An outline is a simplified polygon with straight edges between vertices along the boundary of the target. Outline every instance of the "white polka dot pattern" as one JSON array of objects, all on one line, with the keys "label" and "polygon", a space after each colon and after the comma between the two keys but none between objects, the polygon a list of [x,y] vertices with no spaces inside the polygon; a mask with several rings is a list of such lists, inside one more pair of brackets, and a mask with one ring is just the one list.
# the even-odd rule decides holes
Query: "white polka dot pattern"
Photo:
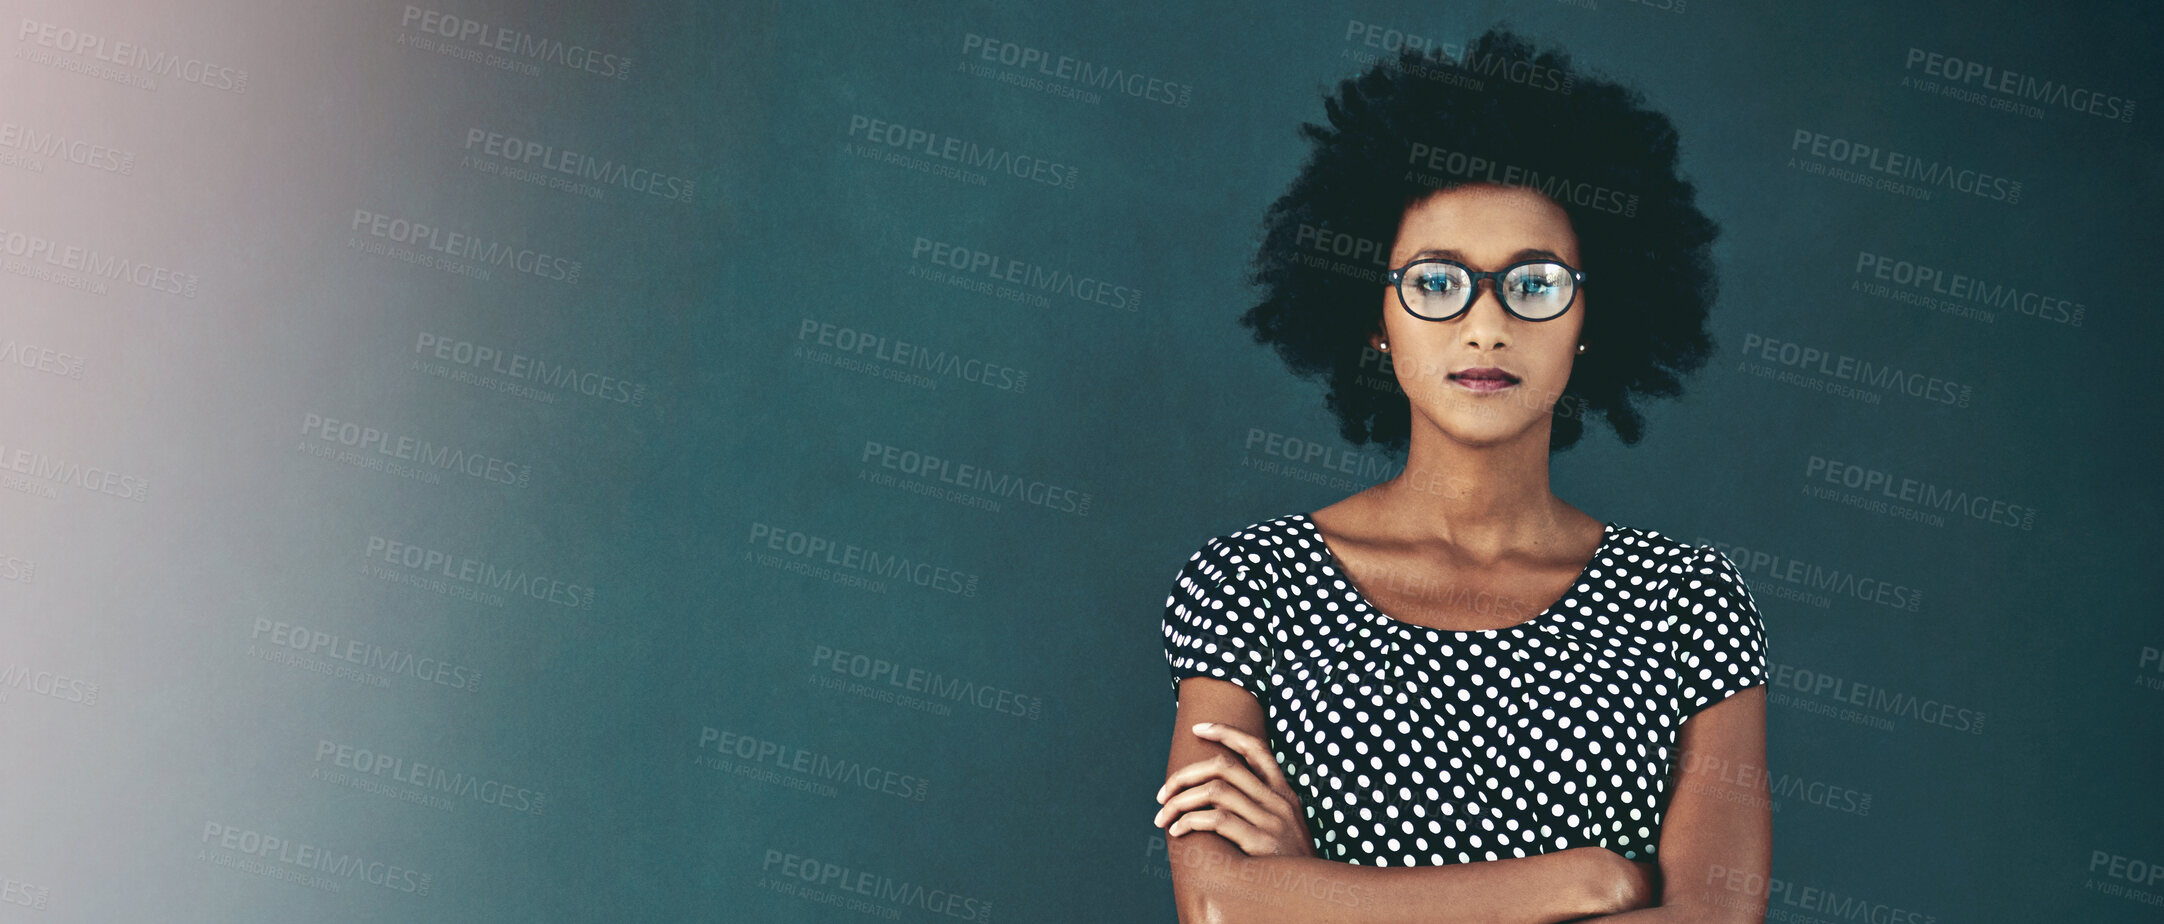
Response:
[{"label": "white polka dot pattern", "polygon": [[1235,683],[1264,705],[1272,750],[1302,800],[1315,852],[1323,858],[1376,866],[1434,865],[1527,856],[1579,846],[1603,846],[1633,860],[1655,858],[1678,729],[1686,718],[1738,691],[1766,682],[1762,619],[1731,561],[1713,548],[1684,545],[1655,532],[1605,524],[1602,544],[1564,596],[1531,620],[1497,630],[1451,631],[1405,623],[1372,608],[1340,570],[1307,514],[1290,514],[1211,539],[1188,559],[1166,601],[1162,633],[1175,696],[1181,678],[1202,675]]}]

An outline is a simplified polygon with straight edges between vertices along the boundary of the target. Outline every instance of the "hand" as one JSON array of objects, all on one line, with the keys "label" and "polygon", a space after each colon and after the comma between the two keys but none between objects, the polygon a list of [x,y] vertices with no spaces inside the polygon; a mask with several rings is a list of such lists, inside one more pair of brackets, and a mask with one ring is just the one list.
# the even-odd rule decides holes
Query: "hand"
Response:
[{"label": "hand", "polygon": [[1184,766],[1171,774],[1156,795],[1162,805],[1153,822],[1174,836],[1197,830],[1210,830],[1228,839],[1249,856],[1314,856],[1299,800],[1264,742],[1252,734],[1218,723],[1200,723],[1191,730],[1199,737],[1219,744],[1239,755],[1239,760],[1222,754]]}]

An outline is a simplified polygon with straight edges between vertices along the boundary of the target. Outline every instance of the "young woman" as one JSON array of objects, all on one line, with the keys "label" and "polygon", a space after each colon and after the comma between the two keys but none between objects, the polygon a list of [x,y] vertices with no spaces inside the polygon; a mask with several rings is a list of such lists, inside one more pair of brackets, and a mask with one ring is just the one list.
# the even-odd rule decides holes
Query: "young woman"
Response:
[{"label": "young woman", "polygon": [[1406,451],[1403,474],[1312,513],[1288,513],[1208,540],[1181,568],[1165,606],[1163,638],[1178,708],[1156,823],[1165,828],[1182,921],[1363,921],[1762,920],[1770,861],[1770,805],[1764,792],[1764,626],[1734,566],[1716,550],[1590,516],[1550,492],[1549,453],[1572,445],[1595,410],[1630,444],[1642,435],[1633,396],[1673,396],[1711,351],[1705,316],[1717,290],[1709,253],[1716,231],[1677,172],[1674,128],[1629,89],[1573,71],[1566,57],[1494,30],[1461,51],[1408,52],[1344,83],[1326,105],[1330,124],[1304,127],[1315,151],[1288,193],[1271,207],[1255,276],[1265,295],[1241,320],[1300,373],[1325,377],[1347,439]]}]

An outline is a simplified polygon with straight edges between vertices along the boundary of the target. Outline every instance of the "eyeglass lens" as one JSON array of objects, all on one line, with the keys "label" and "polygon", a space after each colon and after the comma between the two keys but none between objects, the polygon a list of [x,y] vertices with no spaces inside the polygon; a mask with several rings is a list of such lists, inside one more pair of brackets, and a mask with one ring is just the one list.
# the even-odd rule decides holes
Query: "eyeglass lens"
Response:
[{"label": "eyeglass lens", "polygon": [[[1527,263],[1511,268],[1502,279],[1499,294],[1510,310],[1529,320],[1544,320],[1560,314],[1572,303],[1575,283],[1569,270],[1560,263]],[[1418,316],[1431,319],[1449,318],[1467,308],[1476,295],[1472,279],[1464,268],[1449,263],[1425,262],[1409,267],[1398,286],[1406,305]]]}]

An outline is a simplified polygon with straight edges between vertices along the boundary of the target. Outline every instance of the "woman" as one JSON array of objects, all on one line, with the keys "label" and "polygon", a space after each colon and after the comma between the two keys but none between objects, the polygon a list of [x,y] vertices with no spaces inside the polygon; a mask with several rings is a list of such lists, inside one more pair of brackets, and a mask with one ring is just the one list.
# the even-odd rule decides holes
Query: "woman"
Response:
[{"label": "woman", "polygon": [[1634,396],[1673,396],[1711,350],[1705,319],[1716,290],[1709,250],[1718,229],[1694,207],[1692,186],[1677,176],[1674,128],[1627,89],[1571,70],[1567,57],[1494,30],[1457,54],[1408,52],[1344,83],[1326,105],[1330,124],[1302,129],[1316,148],[1292,187],[1270,210],[1256,277],[1266,296],[1241,319],[1297,372],[1329,378],[1329,401],[1349,441],[1406,450],[1404,473],[1311,514],[1290,513],[1208,540],[1177,574],[1162,629],[1179,710],[1156,823],[1165,829],[1183,921],[1361,921],[1762,920],[1770,858],[1770,805],[1764,793],[1764,627],[1734,567],[1720,552],[1589,516],[1550,492],[1548,454],[1573,444],[1594,410],[1629,444],[1642,435]]}]

